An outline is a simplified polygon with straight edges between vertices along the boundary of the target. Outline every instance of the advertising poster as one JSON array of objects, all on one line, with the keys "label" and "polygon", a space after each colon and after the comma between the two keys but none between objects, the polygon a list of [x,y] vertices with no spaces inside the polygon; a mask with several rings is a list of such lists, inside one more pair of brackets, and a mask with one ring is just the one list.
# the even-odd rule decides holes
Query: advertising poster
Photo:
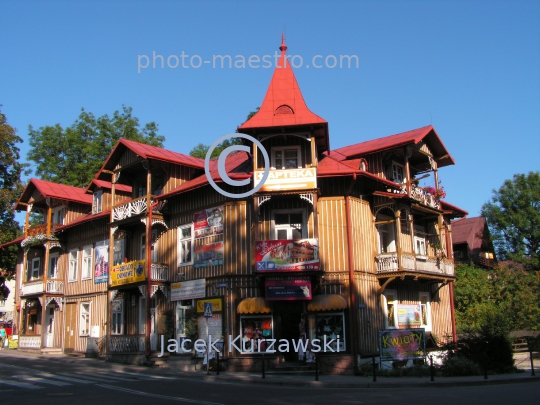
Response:
[{"label": "advertising poster", "polygon": [[95,247],[94,274],[94,283],[104,283],[108,282],[109,270],[109,259],[108,246],[105,244],[100,244]]},{"label": "advertising poster", "polygon": [[115,286],[134,283],[140,282],[146,280],[146,271],[145,267],[146,260],[139,260],[120,264],[112,267],[111,276],[111,286]]},{"label": "advertising poster", "polygon": [[397,307],[397,311],[398,325],[400,328],[421,327],[421,305],[407,305],[399,304]]},{"label": "advertising poster", "polygon": [[259,272],[276,271],[280,272],[307,271],[315,271],[319,270],[318,239],[301,239],[299,240],[269,240],[257,241],[255,247],[256,270]]},{"label": "advertising poster", "polygon": [[424,329],[418,328],[412,329],[384,330],[379,331],[379,338],[380,354],[381,360],[386,361],[417,359],[425,358],[426,354],[425,347],[425,333]]},{"label": "advertising poster", "polygon": [[198,280],[185,281],[183,282],[171,283],[171,301],[177,301],[193,299],[200,298],[204,298],[206,294],[206,279],[196,279]]},{"label": "advertising poster", "polygon": [[311,282],[309,278],[299,278],[297,279],[268,279],[265,281],[266,295],[267,300],[312,300],[312,293]]},{"label": "advertising poster", "polygon": [[197,239],[209,236],[223,234],[223,206],[220,206],[209,209],[200,211],[194,214],[194,238]]},{"label": "advertising poster", "polygon": [[[195,305],[197,313],[198,325],[198,339],[202,339],[208,342],[208,335],[212,336],[212,340],[213,342],[224,337],[223,332],[223,297],[215,298],[200,299],[195,301]],[[204,308],[207,303],[212,303],[212,318],[204,318]],[[197,352],[197,357],[202,357],[206,354],[202,352]],[[206,328],[208,324],[208,333],[207,335]],[[216,346],[220,346],[218,343]]]},{"label": "advertising poster", "polygon": [[209,266],[213,266],[223,264],[224,250],[224,244],[221,240],[220,242],[212,243],[204,245],[196,246],[194,248],[195,258],[194,263],[194,267],[197,268]]}]

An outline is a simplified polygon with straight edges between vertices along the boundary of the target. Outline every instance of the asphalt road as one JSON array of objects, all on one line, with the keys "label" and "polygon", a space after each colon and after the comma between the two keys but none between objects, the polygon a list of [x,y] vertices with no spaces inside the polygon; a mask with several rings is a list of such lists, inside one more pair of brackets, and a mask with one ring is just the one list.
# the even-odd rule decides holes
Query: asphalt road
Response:
[{"label": "asphalt road", "polygon": [[67,404],[88,405],[123,404],[163,404],[170,403],[212,405],[223,404],[255,405],[274,404],[314,405],[365,404],[417,405],[421,403],[444,405],[518,404],[523,405],[540,403],[540,382],[520,383],[487,386],[406,388],[338,388],[289,387],[268,385],[201,381],[196,373],[192,377],[178,376],[172,372],[162,373],[157,370],[139,367],[121,367],[115,364],[89,359],[75,359],[63,356],[45,358],[7,354],[0,351],[0,403],[5,404],[29,404],[52,405]]}]

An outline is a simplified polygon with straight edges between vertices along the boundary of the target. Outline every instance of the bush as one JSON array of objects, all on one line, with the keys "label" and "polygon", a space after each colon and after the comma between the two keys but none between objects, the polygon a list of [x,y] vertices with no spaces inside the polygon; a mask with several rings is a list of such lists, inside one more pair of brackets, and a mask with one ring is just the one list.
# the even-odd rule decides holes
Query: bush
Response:
[{"label": "bush", "polygon": [[458,355],[448,357],[443,361],[442,371],[443,375],[448,377],[453,376],[463,376],[482,375],[482,369],[478,364],[466,357]]}]

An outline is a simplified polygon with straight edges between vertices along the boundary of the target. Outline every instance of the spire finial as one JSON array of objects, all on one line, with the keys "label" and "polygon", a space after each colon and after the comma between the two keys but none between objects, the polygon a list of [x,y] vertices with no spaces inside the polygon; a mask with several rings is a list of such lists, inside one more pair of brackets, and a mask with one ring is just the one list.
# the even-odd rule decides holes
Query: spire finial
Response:
[{"label": "spire finial", "polygon": [[282,34],[282,43],[280,47],[279,48],[284,54],[287,49],[287,46],[285,44],[285,39],[283,31]]}]

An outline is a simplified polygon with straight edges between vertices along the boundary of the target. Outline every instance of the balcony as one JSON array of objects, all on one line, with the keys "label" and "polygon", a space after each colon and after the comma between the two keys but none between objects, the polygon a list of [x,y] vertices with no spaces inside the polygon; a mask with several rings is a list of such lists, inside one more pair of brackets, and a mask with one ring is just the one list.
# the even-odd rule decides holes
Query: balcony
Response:
[{"label": "balcony", "polygon": [[63,283],[62,281],[54,280],[47,280],[46,285],[46,292],[49,293],[62,294],[63,292]]},{"label": "balcony", "polygon": [[[47,235],[47,230],[48,224],[41,224],[37,225],[27,229],[26,236],[29,237],[33,237],[39,235]],[[56,230],[59,227],[63,225],[61,224],[57,224],[53,223],[52,225],[51,223],[51,228],[50,233],[53,234]]]},{"label": "balcony", "polygon": [[376,261],[377,275],[382,275],[386,276],[409,274],[426,274],[444,277],[454,277],[454,265],[453,260],[417,255],[410,253],[404,253],[400,255],[397,253],[384,253],[376,256]]},{"label": "balcony", "polygon": [[168,281],[168,278],[169,268],[167,264],[159,263],[151,263],[151,280],[154,281]]},{"label": "balcony", "polygon": [[119,221],[145,213],[146,213],[147,209],[147,198],[148,197],[144,196],[118,205],[113,208],[113,221]]},{"label": "balcony", "polygon": [[23,284],[21,288],[21,296],[23,296],[35,294],[40,294],[44,292],[44,283],[43,279],[38,281],[31,281]]},{"label": "balcony", "polygon": [[[411,184],[411,197],[416,200],[422,204],[435,209],[440,209],[440,199],[437,197],[427,192],[424,188]],[[404,184],[401,190],[402,195],[407,193],[407,188]]]}]

